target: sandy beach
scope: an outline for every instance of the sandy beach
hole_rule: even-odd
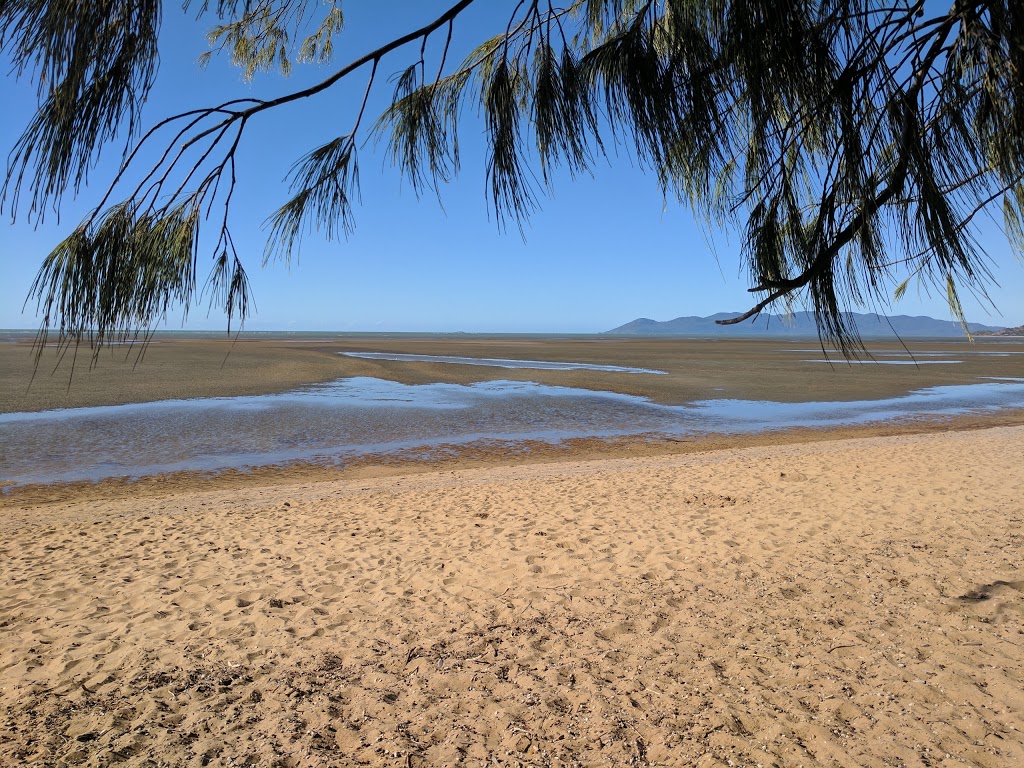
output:
[[[766,2],[209,0],[0,0],[0,57],[7,61],[0,338],[0,768],[1024,768],[1024,0]]]
[[[134,488],[43,502],[15,495],[3,500],[0,527],[0,766],[40,765],[217,766],[473,765],[1012,766],[1024,764],[1023,476],[1024,427],[759,446],[677,455],[537,463],[303,482]]]

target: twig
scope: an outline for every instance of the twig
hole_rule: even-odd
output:
[[[833,646],[827,650],[827,653],[831,653],[835,651],[840,649],[856,647],[856,644],[844,644],[838,645]]]

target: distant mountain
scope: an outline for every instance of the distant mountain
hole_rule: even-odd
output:
[[[980,331],[977,335],[988,336],[1012,336],[1017,337],[1024,336],[1024,325],[1019,326],[990,331]]]
[[[646,318],[639,318],[607,332],[607,334],[649,336],[817,337],[817,329],[813,313],[799,312],[786,316],[763,314],[759,317],[734,326],[717,325],[716,320],[734,318],[740,313],[719,313],[706,317],[687,316],[661,322]],[[963,337],[963,330],[958,322],[937,319],[925,316],[896,315],[888,317],[874,313],[847,313],[847,317],[854,323],[864,338],[893,337]],[[968,325],[972,333],[981,332],[1002,333],[1004,329],[973,323]]]

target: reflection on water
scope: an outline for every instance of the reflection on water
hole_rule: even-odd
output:
[[[50,482],[138,476],[180,470],[212,470],[269,465],[298,460],[340,462],[362,455],[492,440],[505,441],[539,440],[553,442],[574,437],[607,437],[642,434],[687,435],[754,432],[790,427],[828,427],[927,415],[947,415],[1024,406],[1024,381],[1009,380],[922,389],[897,398],[854,402],[779,403],[718,399],[677,406],[659,405],[640,397],[523,382],[493,381],[468,386],[438,383],[412,386],[371,378],[350,378],[278,395],[185,400],[28,413],[0,414],[0,479],[15,483]]]
[[[653,374],[666,374],[667,372],[654,369],[563,361],[545,361],[434,355],[376,352],[342,352],[343,356],[358,358],[406,362],[427,362],[496,367],[511,369],[568,370],[591,370],[596,371]]]

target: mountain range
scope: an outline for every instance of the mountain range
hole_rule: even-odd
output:
[[[1000,336],[1019,337],[1024,336],[1024,325],[1014,327],[1004,328],[993,331],[983,331],[979,332],[979,335],[988,336]]]
[[[660,322],[647,318],[639,318],[606,332],[613,335],[662,336],[801,337],[817,337],[818,332],[813,313],[804,311],[786,315],[763,314],[756,318],[734,326],[719,325],[714,321],[736,317],[741,313],[719,313],[706,317],[686,316]],[[906,315],[886,316],[873,313],[846,313],[846,317],[864,338],[905,337],[963,337],[963,329],[958,322],[923,316],[910,316]],[[974,323],[969,323],[971,333],[982,332],[998,333],[1002,328]]]

